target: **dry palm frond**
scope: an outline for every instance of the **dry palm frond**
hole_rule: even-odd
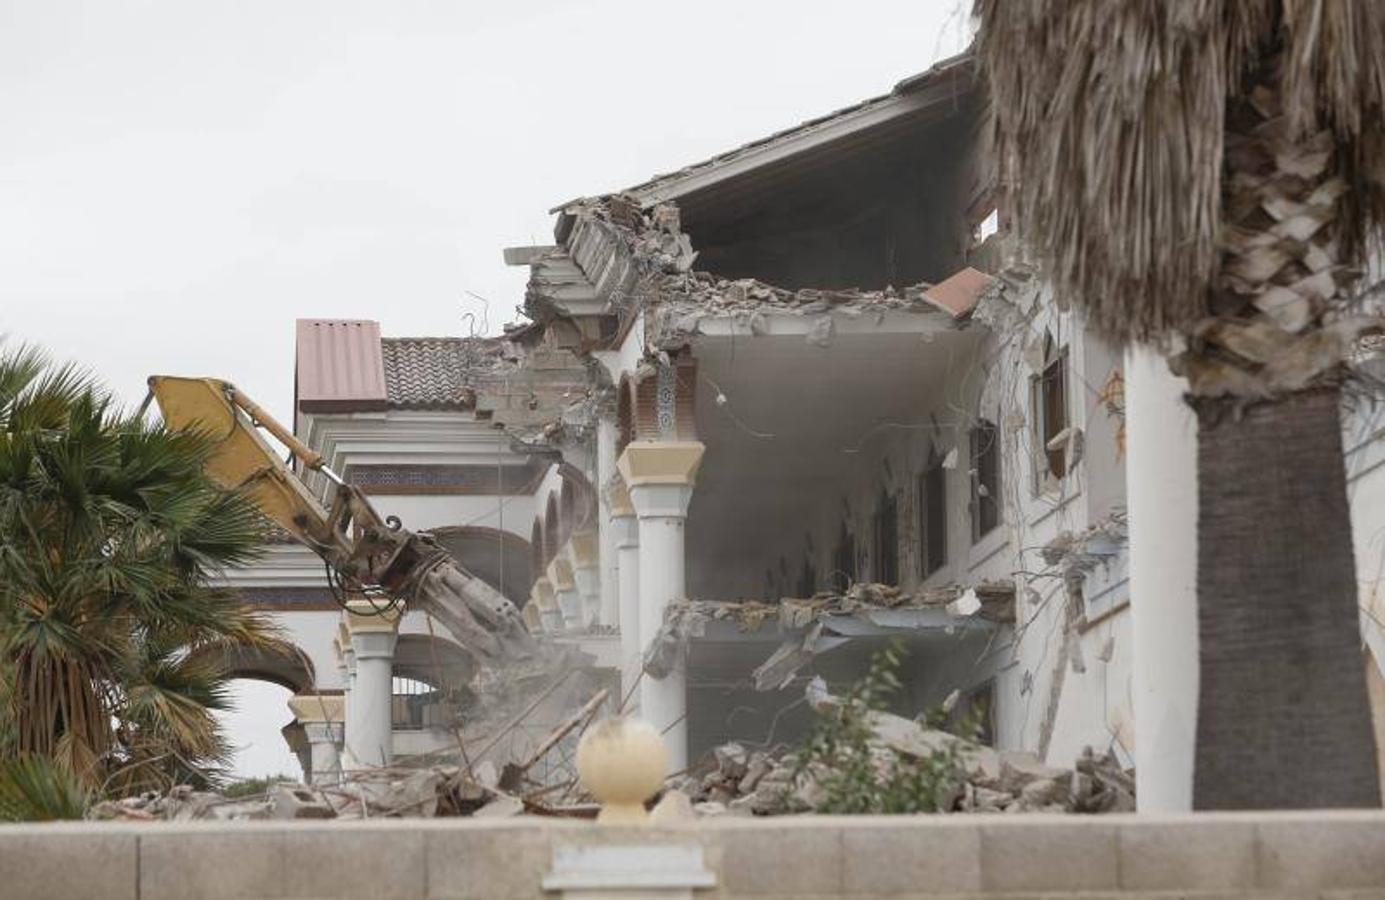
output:
[[[991,94],[993,138],[1000,157],[1003,189],[1022,238],[1034,247],[1061,295],[1082,306],[1098,329],[1117,339],[1157,340],[1172,332],[1190,333],[1208,313],[1225,251],[1224,182],[1228,108],[1252,102],[1251,92],[1265,84],[1254,74],[1273,64],[1277,111],[1288,139],[1310,143],[1325,132],[1334,148],[1332,173],[1345,188],[1334,198],[1330,237],[1345,268],[1361,264],[1385,218],[1385,2],[1363,0],[977,0],[978,54]]]

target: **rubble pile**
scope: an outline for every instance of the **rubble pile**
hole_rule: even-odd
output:
[[[939,808],[956,813],[1022,813],[1031,812],[1086,813],[1129,812],[1135,809],[1135,780],[1111,754],[1096,756],[1089,747],[1071,769],[1048,766],[1032,753],[997,751],[890,713],[872,712],[872,751],[905,763],[954,747],[962,766],[948,796],[940,798]],[[801,772],[792,752],[773,753],[733,743],[716,748],[691,773],[670,783],[669,790],[686,793],[698,815],[773,815],[815,812],[825,798],[811,770]]]
[[[473,776],[456,766],[436,766],[418,769],[375,769],[352,772],[338,784],[311,785],[287,782],[272,784],[263,794],[237,798],[180,784],[166,793],[150,792],[94,805],[87,817],[96,820],[144,821],[423,818],[450,816],[507,817],[527,812],[543,814],[551,811],[540,803],[514,795],[501,788],[493,765],[483,764]],[[571,815],[585,814],[584,807],[566,811]]]

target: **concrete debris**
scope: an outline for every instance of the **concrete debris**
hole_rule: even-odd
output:
[[[676,667],[690,640],[704,636],[711,622],[732,622],[740,631],[755,631],[768,622],[774,622],[790,636],[752,673],[757,691],[780,689],[791,683],[795,674],[817,655],[843,645],[852,635],[839,633],[845,617],[884,633],[929,628],[946,628],[957,621],[976,618],[995,623],[1014,623],[1015,588],[1012,582],[984,582],[969,586],[953,585],[906,592],[897,587],[875,583],[856,583],[844,592],[820,592],[809,598],[783,598],[776,602],[759,600],[733,601],[680,600],[667,606],[663,625],[649,645],[642,665],[647,676],[663,678]]]
[[[955,616],[971,616],[981,610],[981,603],[976,594],[975,590],[968,588],[960,597],[948,604],[946,608],[949,613]]]
[[[645,210],[632,198],[616,195],[582,200],[564,207],[565,222],[570,229],[563,249],[552,252],[558,266],[569,260],[583,272],[602,273],[591,280],[589,291],[623,316],[641,307],[650,313],[646,325],[652,346],[677,347],[698,330],[699,322],[709,318],[734,319],[756,335],[771,333],[766,313],[815,317],[805,338],[810,344],[829,346],[835,334],[831,313],[855,316],[892,310],[935,315],[948,324],[966,319],[978,295],[991,281],[980,273],[972,273],[958,297],[937,297],[929,283],[880,290],[804,288],[790,291],[752,278],[728,279],[693,268],[698,256],[688,235],[682,232],[676,205],[659,203]],[[562,294],[543,277],[532,278],[526,298],[526,313],[541,322],[561,314]]]
[[[315,792],[310,787],[280,783],[273,787],[269,799],[272,819],[328,819],[336,817],[336,812],[323,795]]]
[[[95,820],[138,821],[244,820],[269,819],[273,811],[272,802],[264,795],[247,798],[228,798],[214,792],[198,791],[187,785],[177,785],[164,794],[152,791],[116,800],[106,800],[94,805],[88,812],[88,818]]]
[[[1030,752],[999,751],[892,713],[875,710],[869,714],[872,753],[882,773],[915,760],[929,759],[940,753],[955,754],[961,765],[957,781],[944,786],[938,805],[949,812],[1000,813],[1046,812],[1101,813],[1134,810],[1134,775],[1123,769],[1112,755],[1097,756],[1088,748],[1072,769],[1047,765]],[[748,815],[761,816],[813,812],[827,802],[820,778],[810,767],[801,773],[793,752],[754,750],[733,742],[711,750],[688,773],[671,778],[665,793],[689,800],[692,813],[701,816]]]
[[[522,814],[525,810],[523,799],[511,796],[498,796],[474,812],[473,818],[507,818]]]
[[[650,822],[655,825],[668,825],[689,822],[695,819],[694,809],[688,795],[678,790],[665,791],[650,813]]]
[[[347,772],[340,783],[313,785],[284,782],[273,784],[262,794],[238,798],[178,785],[165,794],[153,792],[95,804],[88,815],[95,820],[128,821],[249,820],[268,819],[297,820],[454,817],[503,818],[527,814],[593,817],[597,808],[580,802],[561,806],[547,806],[538,798],[554,790],[553,785],[521,796],[497,787],[494,766],[481,765],[474,777],[456,765],[439,765],[426,768],[379,768]]]

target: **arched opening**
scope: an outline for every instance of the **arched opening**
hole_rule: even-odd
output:
[[[544,571],[546,564],[544,557],[544,537],[542,520],[536,517],[531,528],[531,536],[530,549],[532,574],[536,580]]]
[[[392,672],[392,694],[391,711],[392,727],[397,730],[420,730],[449,728],[458,723],[462,714],[471,706],[475,698],[469,686],[476,669],[475,660],[469,652],[451,640],[427,634],[401,634],[396,644]]]
[[[233,678],[254,680],[275,684],[293,693],[307,693],[312,691],[316,683],[313,663],[305,652],[296,646],[285,641],[272,648],[233,647],[215,649],[221,662]]]
[[[239,780],[282,776],[295,781],[303,780],[303,759],[295,750],[302,731],[287,703],[295,692],[274,681],[269,681],[256,677],[244,677],[231,680],[228,691],[229,708],[214,713],[231,748],[228,769],[232,777]]]
[[[616,451],[618,455],[634,438],[634,411],[633,386],[628,376],[623,376],[617,392],[617,416],[619,432]]]
[[[543,531],[544,541],[544,558],[545,566],[556,557],[558,545],[558,505],[554,493],[549,493],[547,500]]]
[[[215,714],[232,748],[228,769],[235,778],[241,779],[285,776],[296,781],[303,779],[309,751],[304,734],[287,702],[293,695],[313,692],[316,682],[313,664],[305,652],[293,644],[283,642],[276,648],[219,648],[215,650],[232,679],[228,691],[230,707]]]
[[[503,594],[520,608],[527,601],[535,577],[533,545],[508,532],[481,526],[454,526],[434,529],[431,533],[435,540],[455,558],[461,566]]]
[[[596,514],[596,491],[586,474],[570,463],[563,462],[558,469],[562,479],[561,500],[561,509],[565,530],[563,541],[573,532],[585,528],[594,523]]]
[[[576,505],[575,490],[572,481],[565,476],[562,480],[560,499],[560,520],[562,531],[561,541],[565,542],[571,535],[575,528]]]

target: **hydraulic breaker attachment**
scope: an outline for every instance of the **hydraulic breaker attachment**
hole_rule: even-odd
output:
[[[473,574],[427,536],[407,531],[395,518],[382,519],[363,493],[330,469],[322,458],[231,384],[217,379],[152,376],[148,384],[169,429],[203,432],[214,447],[205,467],[209,477],[224,487],[245,492],[267,516],[320,556],[326,563],[330,582],[342,602],[354,595],[377,599],[383,606],[402,601],[408,608],[426,611],[438,619],[465,648],[491,663],[533,655],[536,646],[517,609],[504,595]],[[320,472],[331,484],[329,506],[324,506],[292,465],[280,458],[259,429],[269,433],[290,451],[300,470]]]

